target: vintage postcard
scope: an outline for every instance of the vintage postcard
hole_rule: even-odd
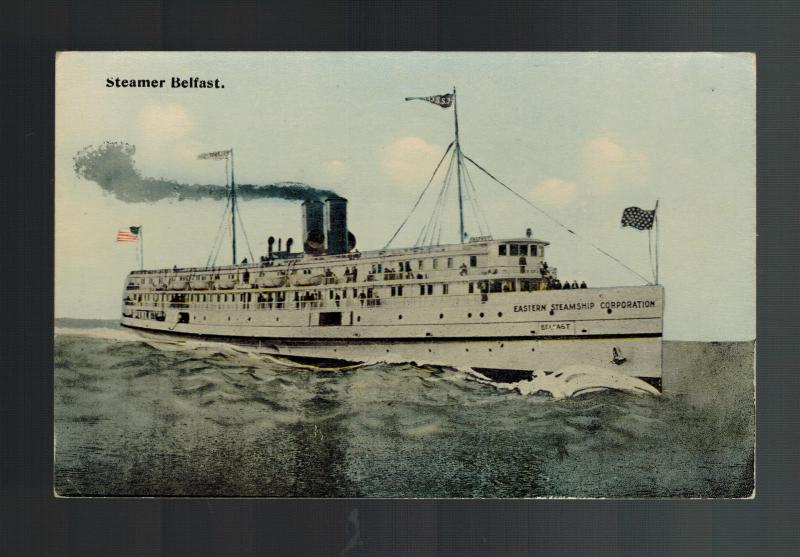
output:
[[[745,53],[228,53],[64,52],[57,55],[55,195],[55,492],[60,496],[204,496],[484,498],[746,498],[755,496],[755,56]]]

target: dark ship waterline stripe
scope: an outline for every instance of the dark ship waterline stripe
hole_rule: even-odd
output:
[[[414,343],[491,342],[509,342],[527,340],[578,340],[623,339],[661,338],[663,333],[641,333],[562,335],[493,336],[435,337],[431,336],[419,337],[396,337],[374,338],[342,337],[325,337],[309,338],[281,337],[236,336],[186,332],[182,331],[165,331],[158,329],[149,329],[126,324],[121,326],[163,336],[176,336],[189,337],[204,340],[222,340],[239,343],[252,344],[263,342],[279,342],[294,346],[313,346],[321,344],[336,343],[359,344]]]

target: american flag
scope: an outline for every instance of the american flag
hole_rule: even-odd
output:
[[[621,224],[623,227],[628,226],[641,230],[650,230],[653,226],[656,210],[644,210],[638,207],[629,207],[624,210],[621,220]]]
[[[132,226],[130,227],[118,230],[116,237],[116,242],[138,242],[139,232],[140,227],[136,226]]]

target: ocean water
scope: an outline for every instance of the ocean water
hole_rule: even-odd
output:
[[[341,370],[320,370],[288,365],[223,343],[188,342],[154,343],[111,323],[57,319],[55,337],[55,491],[64,496],[447,497],[748,497],[754,490],[753,343],[665,343],[665,395],[600,390],[555,399],[525,385],[496,385],[464,371],[380,363]]]

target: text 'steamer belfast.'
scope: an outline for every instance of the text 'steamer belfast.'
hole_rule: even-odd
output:
[[[459,243],[441,245],[440,201],[413,247],[389,248],[406,219],[383,250],[359,252],[347,222],[347,200],[337,196],[305,200],[302,205],[302,250],[293,251],[292,238],[283,243],[270,238],[268,252],[256,261],[238,261],[236,254],[237,198],[232,149],[203,154],[199,158],[225,161],[228,168],[228,208],[231,225],[232,265],[132,271],[126,279],[121,324],[153,334],[178,335],[246,344],[261,352],[291,361],[325,367],[377,361],[403,361],[473,369],[491,379],[515,381],[541,375],[558,374],[568,366],[638,378],[660,389],[664,292],[658,283],[657,248],[654,280],[645,286],[592,287],[584,282],[560,282],[557,271],[545,262],[549,243],[533,237],[530,229],[522,237],[497,239],[488,234],[466,238],[463,207],[466,188],[475,188],[468,170],[481,171],[526,203],[530,203],[464,153],[459,140],[456,90],[449,94],[413,98],[454,110],[455,134],[414,208],[439,174],[443,190],[456,183],[459,206]],[[622,225],[657,233],[657,211],[630,207],[623,214]],[[142,227],[132,227],[123,239],[143,243]],[[622,265],[614,256],[593,246]]]

